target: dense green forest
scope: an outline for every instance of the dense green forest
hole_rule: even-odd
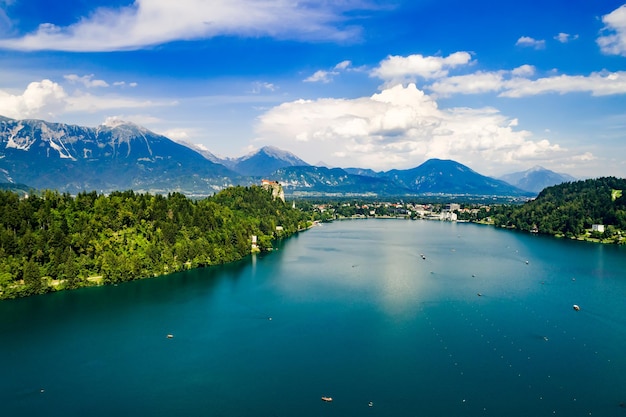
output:
[[[90,285],[109,284],[170,273],[181,270],[231,262],[242,258],[251,253],[252,236],[257,236],[258,249],[263,251],[271,249],[274,240],[294,233],[309,226],[310,220],[305,212],[291,208],[280,199],[272,198],[271,192],[261,186],[229,188],[203,200],[192,200],[179,193],[171,193],[167,196],[134,193],[130,191],[102,195],[95,192],[83,193],[73,196],[52,191],[32,194],[25,199],[12,191],[0,190],[0,298],[12,298],[64,289],[72,289]]]
[[[566,183],[546,188],[535,199],[520,206],[503,206],[495,208],[489,214],[496,225],[547,234],[564,236],[573,238],[587,236],[598,239],[602,239],[618,243],[622,241],[622,235],[626,230],[626,196],[623,192],[626,188],[626,179],[620,179],[613,177],[600,178]],[[604,232],[589,232],[594,224],[604,225]]]

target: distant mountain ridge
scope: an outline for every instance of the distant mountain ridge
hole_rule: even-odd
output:
[[[468,167],[452,160],[430,159],[419,166],[408,170],[392,170],[383,174],[385,178],[391,178],[418,194],[431,193],[437,193],[444,188],[448,194],[466,195],[504,195],[519,196],[527,193],[503,181],[479,174]]]
[[[238,173],[245,176],[267,176],[279,169],[288,167],[299,166],[311,166],[295,155],[291,153],[272,146],[266,146],[244,156],[228,160],[222,160],[223,164]]]
[[[303,193],[326,192],[364,194],[401,195],[446,194],[451,195],[490,195],[519,197],[532,195],[505,182],[484,176],[457,162],[449,160],[430,159],[419,166],[408,170],[394,170],[376,173],[370,170],[359,171],[354,169],[346,170],[339,168],[313,167],[291,167],[277,170],[269,178],[281,182],[286,190]],[[366,175],[354,174],[349,172],[362,172]]]
[[[538,193],[547,187],[560,184],[566,182],[576,181],[577,179],[567,174],[560,174],[542,167],[540,166],[536,166],[525,171],[508,174],[500,177],[500,179],[523,190]]]
[[[403,195],[411,193],[405,187],[383,178],[351,174],[340,168],[332,168],[312,166],[298,166],[282,168],[269,175],[269,179],[280,182],[287,193],[322,194],[342,194],[347,195],[351,194],[366,195]]]
[[[325,195],[356,194],[379,196],[432,194],[515,196],[527,196],[531,194],[502,181],[484,176],[455,161],[432,159],[413,169],[380,172],[358,168],[330,168],[310,165],[292,153],[268,146],[239,158],[219,158],[202,147],[177,142],[131,123],[116,121],[93,128],[34,120],[15,120],[0,116],[0,182],[21,183],[40,189],[52,189],[72,193],[95,190],[101,192],[131,189],[141,192],[166,193],[175,191],[187,194],[209,195],[228,186],[257,184],[262,177],[282,183],[286,194],[297,193]]]

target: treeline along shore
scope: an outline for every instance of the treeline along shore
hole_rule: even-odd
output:
[[[606,243],[623,243],[626,236],[626,180],[613,177],[600,178],[569,182],[546,188],[540,192],[537,198],[522,205],[512,206],[503,206],[494,211],[491,216],[495,225],[525,231],[575,239],[595,240]]]
[[[273,197],[271,191],[261,186],[228,188],[203,200],[192,200],[179,193],[171,193],[166,196],[136,193],[132,191],[116,192],[106,195],[88,191],[74,196],[53,191],[45,191],[22,197],[11,191],[0,191],[0,299],[13,298],[65,289],[73,289],[93,285],[110,284],[166,274],[182,270],[232,262],[249,255],[251,250],[270,251],[275,240],[295,233],[310,226],[309,214],[288,205],[281,199]]]
[[[105,195],[87,191],[74,196],[53,191],[34,192],[25,197],[13,191],[0,191],[0,299],[12,298],[86,286],[109,284],[168,274],[173,272],[231,262],[244,258],[253,251],[270,251],[276,240],[294,234],[311,226],[313,222],[355,217],[433,218],[416,212],[416,203],[407,202],[393,203],[349,200],[317,202],[299,200],[297,210],[266,187],[253,186],[228,188],[208,198],[195,200],[178,193],[152,195],[125,191]],[[546,188],[534,199],[523,204],[456,204],[455,214],[459,220],[492,224],[496,226],[534,233],[611,243],[626,243],[626,179],[606,177],[566,183]],[[443,211],[443,204],[429,208],[436,211]]]

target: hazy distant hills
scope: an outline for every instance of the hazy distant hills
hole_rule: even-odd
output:
[[[291,153],[271,146],[267,146],[242,157],[233,159],[222,160],[222,163],[239,174],[246,176],[267,176],[271,174],[275,171],[281,168],[299,166],[309,166],[309,164]]]
[[[356,168],[345,168],[344,170],[349,174],[366,176],[373,177],[377,177],[381,174],[370,169]]]
[[[385,178],[392,179],[396,182],[401,184],[415,193],[422,194],[429,194],[438,193],[445,189],[447,194],[468,195],[502,195],[517,196],[527,194],[521,190],[503,181],[481,175],[466,166],[451,160],[430,159],[418,167],[407,170],[392,170],[383,174]]]
[[[410,190],[402,185],[384,178],[351,174],[340,168],[333,168],[308,166],[282,168],[271,174],[268,179],[279,181],[283,186],[286,193],[331,194],[389,195],[403,195],[410,194]]]
[[[239,158],[221,159],[205,149],[192,145],[178,143],[134,124],[123,122],[108,123],[94,128],[35,120],[15,120],[0,116],[0,182],[21,183],[37,189],[52,189],[72,193],[95,190],[101,192],[131,189],[141,192],[163,193],[176,191],[188,194],[209,195],[227,186],[258,184],[262,177],[281,182],[287,194],[297,193],[315,195],[372,195],[381,196],[434,194],[445,195],[528,196],[533,194],[502,181],[482,175],[455,161],[432,159],[413,169],[378,172],[369,169],[353,168],[346,169],[311,166],[294,154],[269,146]]]
[[[10,191],[16,193],[20,195],[27,195],[30,191],[30,187],[27,186],[23,184],[8,183],[4,182],[0,182],[0,190]]]
[[[290,167],[277,170],[269,178],[281,182],[286,191],[338,193],[354,193],[363,194],[372,193],[386,195],[408,195],[431,194],[470,195],[522,196],[530,194],[503,181],[484,176],[457,162],[449,160],[430,159],[416,168],[405,170],[394,170],[376,173],[370,170],[366,170],[317,167]],[[365,175],[349,173],[362,171]]]
[[[540,166],[537,166],[525,171],[513,173],[500,177],[500,179],[523,190],[538,193],[545,188],[551,186],[567,182],[575,181],[575,178],[567,174],[560,174],[544,168]]]

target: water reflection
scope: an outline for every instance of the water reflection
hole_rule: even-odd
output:
[[[7,415],[41,415],[50,410],[66,415],[251,415],[383,415],[478,416],[623,415],[619,403],[625,401],[626,363],[622,350],[626,345],[625,248],[604,247],[510,232],[477,225],[388,220],[339,222],[311,230],[280,243],[272,254],[252,256],[236,264],[192,271],[110,287],[94,288],[0,303],[0,366],[9,378],[0,379],[0,399]],[[321,395],[333,396],[333,404],[322,404]]]

